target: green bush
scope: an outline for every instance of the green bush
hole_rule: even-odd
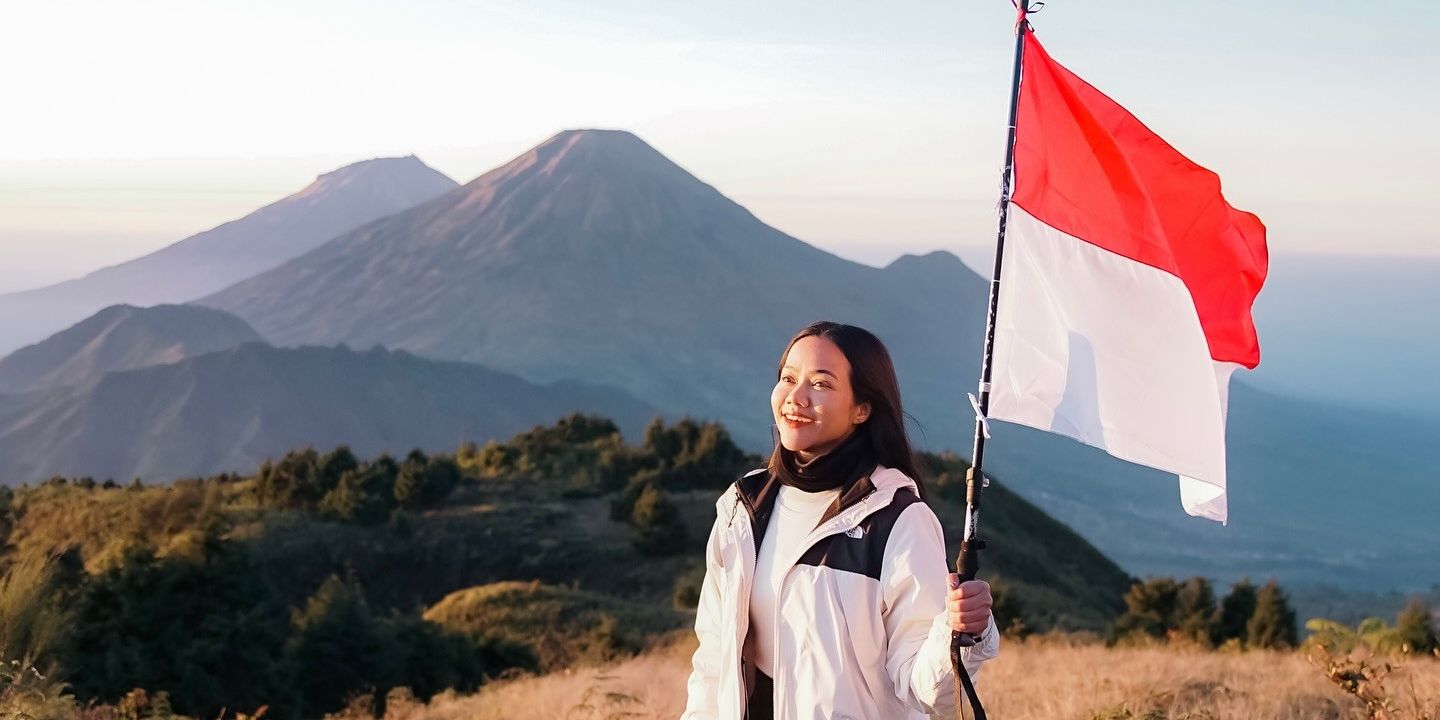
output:
[[[1400,644],[1409,652],[1420,654],[1435,654],[1440,651],[1440,637],[1437,633],[1431,609],[1423,599],[1418,597],[1411,599],[1397,617],[1396,630]]]
[[[284,704],[290,681],[276,669],[274,660],[280,653],[288,631],[284,604],[259,581],[256,569],[240,552],[211,544],[200,559],[158,558],[148,547],[133,548],[119,565],[89,580],[78,597],[62,662],[79,696],[113,700],[138,687],[168,690],[175,709],[187,715],[215,716],[222,707],[245,708]]]
[[[1354,628],[1326,618],[1311,618],[1304,626],[1311,632],[1304,642],[1307,647],[1321,647],[1333,655],[1345,655],[1358,648],[1381,654],[1405,654],[1440,655],[1440,646],[1434,625],[1433,613],[1423,598],[1415,597],[1398,613],[1395,625],[1391,626],[1380,618],[1372,617],[1364,619]]]
[[[640,552],[647,555],[667,555],[681,552],[686,538],[686,530],[677,508],[655,484],[647,484],[636,500],[631,516],[631,523],[634,530],[633,544]]]
[[[401,465],[394,483],[394,497],[396,504],[407,509],[421,509],[435,506],[447,498],[459,483],[460,473],[458,466],[452,458],[429,458],[418,449],[412,451]]]

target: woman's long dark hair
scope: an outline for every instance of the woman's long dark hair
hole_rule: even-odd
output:
[[[887,349],[877,336],[862,328],[830,321],[817,321],[805,327],[793,336],[782,353],[777,368],[777,379],[794,344],[802,338],[813,336],[823,338],[835,344],[845,356],[851,367],[850,382],[855,404],[870,403],[871,413],[854,431],[868,434],[878,462],[886,467],[900,470],[915,481],[921,498],[925,497],[921,475],[904,428],[904,415],[898,382],[893,363]],[[769,468],[780,467],[783,446],[777,442],[769,460]]]

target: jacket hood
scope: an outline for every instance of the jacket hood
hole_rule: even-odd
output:
[[[870,481],[876,491],[888,490],[895,491],[906,488],[910,488],[918,494],[918,484],[901,470],[894,468],[889,468],[878,464],[870,476]]]

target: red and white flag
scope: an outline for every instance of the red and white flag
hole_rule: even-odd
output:
[[[1186,513],[1226,521],[1225,419],[1229,379],[1236,367],[1255,368],[1260,349],[1250,311],[1268,270],[1265,228],[1256,216],[1230,207],[1222,197],[1219,176],[1187,159],[1118,104],[1051,59],[1032,33],[1026,32],[1019,100],[1014,175],[995,329],[990,417],[1064,434],[1126,460],[1179,474],[1181,502]]]

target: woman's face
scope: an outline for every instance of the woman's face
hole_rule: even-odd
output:
[[[827,452],[845,439],[856,426],[867,418],[870,412],[870,403],[856,404],[851,385],[851,367],[843,352],[830,340],[816,336],[807,336],[795,342],[789,350],[771,397],[773,418],[779,430],[780,443],[803,460]]]

